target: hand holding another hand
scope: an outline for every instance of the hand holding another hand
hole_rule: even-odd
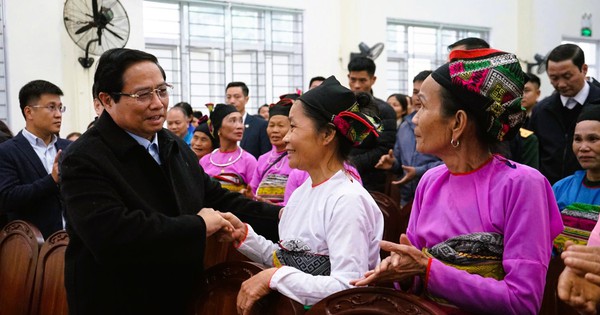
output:
[[[224,233],[219,236],[219,241],[224,242],[233,242],[234,246],[239,246],[243,241],[248,233],[246,224],[244,223],[238,218],[230,212],[220,213],[221,217],[228,221],[232,225],[233,229],[232,233]]]
[[[234,232],[234,226],[227,220],[221,216],[219,212],[211,208],[203,208],[196,214],[201,217],[202,217],[205,223],[206,227],[206,238],[217,232],[222,231],[230,234]]]

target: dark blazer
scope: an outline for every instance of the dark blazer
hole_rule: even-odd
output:
[[[63,228],[62,219],[63,208],[60,198],[58,186],[47,172],[35,151],[20,131],[16,136],[0,144],[0,211],[7,214],[8,221],[20,219],[32,223],[39,228],[45,238]],[[55,144],[57,151],[66,149],[71,141],[59,138]]]
[[[204,220],[195,214],[204,207],[234,212],[240,219],[258,228],[267,237],[277,240],[278,207],[252,201],[239,194],[227,191],[205,174],[199,164],[196,156],[184,142],[165,129],[158,132],[159,152],[162,165],[157,164],[149,153],[113,121],[109,114],[105,111],[94,126],[75,142],[65,153],[61,162],[61,191],[66,207],[67,231],[71,239],[65,254],[65,282],[70,314],[182,314],[201,281],[206,231]]]
[[[575,124],[566,126],[563,118],[563,107],[559,93],[555,92],[541,101],[534,107],[529,126],[538,138],[539,143],[540,171],[549,181],[552,184],[561,179],[572,174],[581,168],[572,150],[573,135]],[[590,88],[589,94],[583,106],[588,106],[587,104],[595,100],[600,99],[600,87],[593,84],[589,84]]]
[[[244,122],[245,128],[242,139],[240,143],[241,147],[258,159],[261,155],[270,151],[272,147],[266,131],[267,125],[268,123],[263,118],[252,115],[248,113]]]

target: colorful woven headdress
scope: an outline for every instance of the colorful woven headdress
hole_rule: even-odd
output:
[[[440,67],[432,73],[432,78],[446,89],[464,106],[484,116],[486,125],[484,127],[489,136],[500,141],[512,139],[517,133],[525,118],[526,113],[521,104],[524,85],[527,80],[526,74],[522,70],[516,55],[492,49],[475,49],[473,50],[455,50],[450,53],[450,62]]]
[[[350,90],[342,86],[334,76],[330,76],[320,85],[306,92],[298,98],[306,105],[316,110],[324,118],[335,126],[337,130],[352,142],[353,146],[359,146],[371,133],[378,137],[378,132],[379,124],[377,124],[374,118],[360,112],[360,109],[355,94]]]

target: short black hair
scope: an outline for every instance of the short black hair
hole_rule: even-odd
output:
[[[200,119],[203,115],[204,114],[200,111],[193,111],[192,116],[198,119]]]
[[[546,60],[546,66],[548,66],[548,61],[559,62],[567,60],[572,60],[573,64],[577,66],[580,71],[585,62],[585,58],[583,50],[578,46],[574,44],[568,43],[567,44],[563,44],[556,47],[550,52]]]
[[[133,64],[145,61],[149,61],[155,63],[158,67],[164,79],[166,80],[166,75],[163,69],[158,62],[157,58],[153,55],[142,51],[126,48],[114,48],[103,53],[99,60],[97,68],[94,77],[93,93],[96,97],[102,92],[110,94],[115,102],[119,102],[121,95],[115,93],[121,92],[124,84],[123,79],[124,72]]]
[[[187,117],[192,117],[193,113],[193,109],[191,105],[189,103],[185,102],[180,102],[176,104],[172,107],[180,107],[184,110]]]
[[[232,87],[241,87],[243,94],[246,98],[249,94],[249,90],[247,86],[244,82],[238,81],[233,81],[235,82],[231,82],[227,85],[226,90]]]
[[[350,60],[348,64],[348,72],[354,72],[367,71],[368,75],[370,76],[374,76],[376,70],[376,66],[373,60],[369,58],[365,57],[357,57],[355,58]]]
[[[484,40],[480,38],[473,37],[470,37],[459,40],[452,44],[447,46],[449,52],[450,51],[452,50],[456,47],[464,45],[466,50],[477,49],[490,48],[490,45]]]
[[[317,76],[312,78],[311,79],[309,83],[309,87],[311,86],[313,82],[318,81],[325,81],[326,79],[325,77],[321,76]]]
[[[527,82],[530,82],[536,85],[537,85],[538,89],[541,85],[541,82],[539,77],[536,75],[531,73],[527,73],[528,78]]]
[[[21,110],[23,117],[25,117],[24,108],[34,102],[37,102],[43,94],[49,94],[62,96],[64,95],[62,91],[59,87],[52,83],[44,80],[34,80],[26,84],[20,89],[19,94],[19,101]]]
[[[425,80],[430,74],[431,76],[432,71],[430,70],[425,70],[420,72],[414,77],[413,82],[413,83],[417,82],[421,82]]]

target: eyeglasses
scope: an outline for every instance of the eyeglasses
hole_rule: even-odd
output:
[[[40,108],[45,108],[51,112],[53,112],[57,110],[61,113],[64,113],[66,110],[66,106],[58,105],[33,105],[29,107]]]
[[[139,91],[133,94],[126,93],[120,92],[114,92],[110,93],[110,94],[130,97],[136,99],[138,103],[143,104],[147,104],[151,102],[154,94],[158,96],[161,101],[168,100],[170,94],[173,88],[173,86],[169,84],[165,84],[165,85],[158,87],[154,89],[147,89]]]

